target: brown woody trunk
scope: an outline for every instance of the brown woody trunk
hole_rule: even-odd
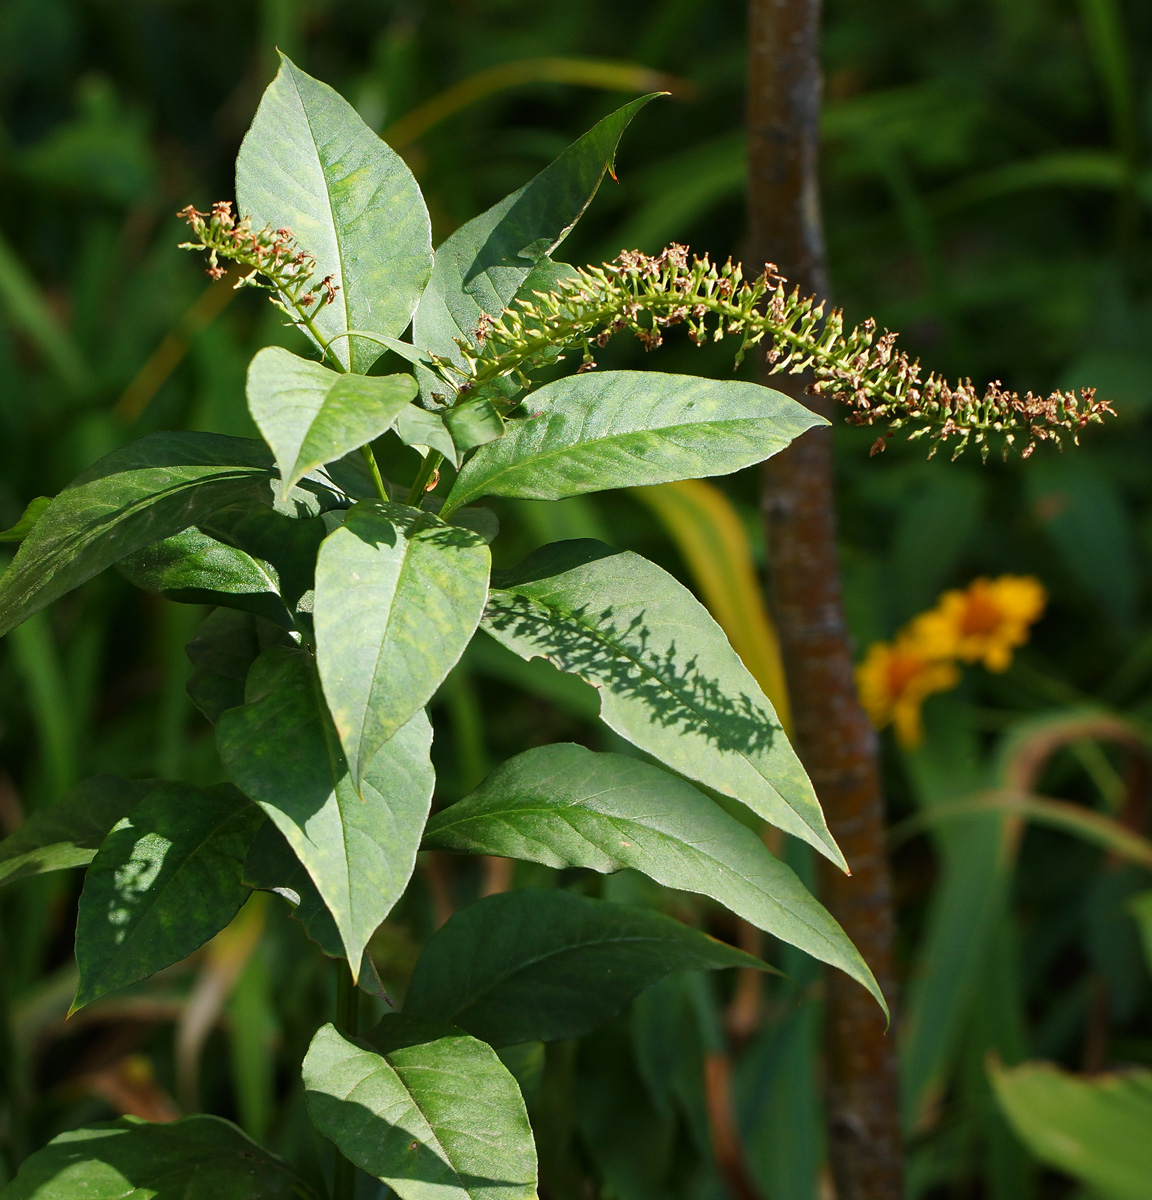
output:
[[[812,779],[832,830],[854,873],[850,879],[828,865],[823,878],[823,898],[873,970],[889,1002],[893,1003],[893,920],[875,736],[858,704],[842,603],[837,556],[830,432],[809,431],[798,443],[766,464],[762,497],[768,537],[771,601],[783,652],[798,751]],[[804,293],[828,294],[826,266],[819,208],[818,158],[820,93],[819,0],[750,0],[748,110],[750,270],[771,261]],[[830,1160],[839,1200],[900,1200],[903,1190],[896,1048],[878,1007],[861,987],[836,970],[828,972],[826,1060]],[[803,377],[775,377],[772,386],[783,385],[799,394]],[[828,416],[823,401],[805,400]]]

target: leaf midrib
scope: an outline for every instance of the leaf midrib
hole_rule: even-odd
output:
[[[676,845],[687,849],[720,868],[722,873],[736,876],[796,920],[833,949],[837,949],[824,933],[780,899],[755,885],[724,861],[703,849],[699,843],[685,841],[634,818],[624,817],[590,808],[584,803],[578,801],[564,805],[564,809],[576,809],[609,822],[628,822]],[[508,821],[509,816],[523,815],[564,820],[563,810],[555,806],[542,804],[538,807],[531,803],[513,808],[487,810],[464,815],[451,824],[492,817]],[[569,829],[599,852],[623,868],[630,867],[609,850],[586,837],[579,829],[565,821]],[[434,837],[452,826],[446,822],[431,833]],[[683,885],[667,884],[674,887]]]
[[[711,730],[720,735],[718,742],[727,741],[726,737],[705,714],[666,683],[663,677],[659,675],[619,644],[610,640],[597,629],[581,620],[561,605],[548,605],[534,597],[509,588],[492,590],[518,596],[538,604],[547,612],[558,612],[569,618],[572,624],[585,631],[595,640],[607,648],[616,650],[619,656],[636,665],[642,673],[659,683],[663,691],[681,703]],[[775,786],[743,751],[733,746],[732,752],[742,759],[779,799],[810,830],[826,845],[819,829],[814,828],[809,821]],[[580,673],[562,668],[567,674],[576,674],[584,678]],[[601,719],[603,719],[603,701],[601,701]],[[600,692],[603,686],[592,685]],[[541,655],[551,660],[551,656]]]
[[[572,442],[554,449],[545,450],[505,465],[481,480],[485,491],[506,476],[527,469],[533,472],[548,460],[569,455],[576,451],[594,450],[609,442],[616,442],[650,433],[657,433],[670,438],[675,431],[683,429],[706,433],[728,425],[740,426],[770,419],[766,417],[735,417],[724,419],[715,419],[696,422],[681,422],[674,424],[646,427],[607,433],[601,436]],[[471,490],[463,493],[463,498],[470,499],[477,493],[473,484]],[[571,414],[554,413],[562,418]],[[466,499],[459,499],[456,503],[463,503]]]
[[[618,936],[589,938],[544,951],[522,960],[502,974],[497,976],[484,987],[472,993],[466,1004],[451,1010],[446,1019],[454,1019],[476,1005],[480,1000],[505,983],[510,979],[554,958],[601,946],[626,945],[637,945],[643,943],[684,945],[692,939],[679,934],[632,934]]]
[[[427,1144],[431,1144],[440,1155],[442,1160],[450,1169],[456,1185],[465,1195],[472,1195],[465,1185],[460,1169],[438,1135],[437,1129],[419,1101],[401,1072],[389,1059],[388,1055],[380,1054],[382,1066],[372,1068],[350,1091],[345,1099],[351,1099],[356,1091],[374,1075],[382,1074],[385,1070],[390,1071],[403,1089],[413,1108],[419,1115],[427,1131]],[[384,1120],[380,1115],[373,1113],[377,1120]]]
[[[347,285],[342,241],[334,210],[327,169],[320,148],[321,144],[313,127],[309,110],[296,80],[294,65],[291,74],[292,85],[306,123],[315,152],[324,185],[324,193],[328,208],[329,219],[337,251],[337,260],[340,276],[340,289],[343,294],[341,309],[343,313],[345,331],[353,327],[350,310],[350,291]],[[346,352],[348,363],[350,368],[353,355],[352,339],[343,339],[348,343]]]

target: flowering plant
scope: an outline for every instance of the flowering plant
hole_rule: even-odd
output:
[[[965,589],[945,591],[934,608],[914,618],[890,643],[874,643],[857,670],[857,682],[863,706],[878,730],[892,723],[901,744],[915,747],[922,738],[921,707],[929,695],[956,687],[960,679],[957,663],[982,663],[989,671],[1002,672],[1010,665],[1013,651],[1027,641],[1030,628],[1042,615],[1047,600],[1043,586],[1033,577],[1006,575],[994,579],[978,578]]]
[[[748,382],[596,368],[593,351],[624,329],[656,348],[666,327],[683,323],[694,341],[736,336],[738,356],[764,341],[778,370],[812,370],[815,390],[840,395],[860,423],[887,422],[958,446],[1073,436],[1108,410],[1088,394],[1039,400],[928,379],[868,323],[845,335],[841,315],[790,292],[771,267],[752,279],[674,246],[654,258],[630,251],[604,267],[575,269],[552,257],[612,166],[618,141],[648,97],[607,116],[534,179],[432,249],[428,212],[413,174],[337,94],[284,60],[240,149],[236,204],[182,211],[213,280],[240,266],[238,286],[261,287],[319,357],[266,346],[249,363],[245,395],[262,440],[159,432],[106,456],[22,522],[23,544],[0,584],[0,634],[113,564],[143,590],[211,609],[189,646],[191,698],[215,727],[222,785],[96,778],[0,844],[0,882],[68,867],[87,867],[77,926],[74,1011],[184,959],[227,927],[255,890],[282,896],[339,978],[335,1020],[316,1032],[301,1069],[308,1118],[337,1149],[325,1186],[334,1200],[350,1200],[362,1171],[406,1200],[535,1197],[538,1159],[511,1047],[581,1037],[669,972],[767,964],[664,914],[553,888],[492,895],[462,909],[423,946],[398,1013],[378,976],[369,941],[408,891],[419,851],[490,855],[600,874],[630,868],[663,885],[709,898],[776,938],[844,971],[884,1003],[869,967],[830,915],[733,810],[788,832],[846,870],[814,791],[770,703],[699,601],[655,563],[589,539],[550,543],[511,570],[493,571],[490,545],[500,531],[485,496],[556,500],[593,491],[727,474],[766,459],[824,420],[784,394]],[[540,745],[502,763],[466,798],[436,810],[429,704],[474,638],[491,638],[521,659],[543,658],[598,690],[602,722],[646,757],[599,753],[571,744]],[[230,1200],[316,1195],[318,1188],[218,1117],[192,1116],[163,1127],[127,1120],[68,1132],[28,1158],[2,1200],[142,1192]],[[899,728],[909,732],[922,695],[955,676],[949,660],[999,662],[1032,618],[1000,581],[922,630],[886,660],[884,682]],[[408,479],[387,479],[375,450],[387,442],[416,449],[421,464]],[[533,374],[577,351],[578,371],[537,387]],[[360,1011],[371,1002],[379,1021],[361,1031]]]
[[[665,914],[562,890],[514,890],[462,908],[424,947],[397,1013],[378,975],[368,942],[407,891],[420,850],[490,855],[600,873],[632,868],[669,887],[709,897],[772,935],[848,972],[884,1004],[870,970],[834,920],[752,831],[702,789],[723,795],[846,865],[771,705],[700,602],[653,562],[588,539],[549,544],[513,570],[491,571],[496,516],[474,502],[488,495],[545,498],[731,472],[773,454],[822,420],[788,397],[751,383],[628,371],[578,373],[532,389],[531,366],[559,358],[575,329],[548,330],[501,358],[512,311],[528,315],[571,270],[551,256],[595,192],[641,99],[604,119],[530,183],[456,232],[433,254],[425,204],[411,172],[338,95],[285,60],[261,104],[237,160],[238,217],[229,202],[183,214],[215,280],[234,262],[318,349],[318,359],[270,345],[256,353],[247,371],[247,404],[264,441],[195,433],[155,433],[105,457],[28,518],[20,550],[0,583],[0,633],[113,564],[142,588],[180,602],[214,606],[189,645],[191,698],[214,725],[224,785],[97,778],[0,843],[0,880],[86,865],[75,940],[79,977],[72,1012],[181,960],[226,928],[254,890],[281,895],[339,976],[335,1020],[316,1032],[301,1069],[309,1118],[337,1150],[326,1186],[334,1200],[349,1200],[362,1171],[406,1199],[536,1195],[537,1155],[520,1084],[498,1052],[510,1046],[578,1037],[610,1018],[641,990],[671,972],[766,964]],[[538,746],[503,763],[467,797],[435,812],[429,703],[474,637],[492,638],[523,659],[542,657],[599,689],[603,722],[646,755],[645,760],[566,744]],[[189,1116],[165,1127],[124,1120],[65,1133],[26,1160],[4,1199],[145,1191],[232,1200],[315,1195],[318,1188],[217,1117]],[[385,479],[373,447],[383,438],[418,449],[423,463],[410,480]],[[409,370],[370,373],[387,349]],[[382,1020],[362,1032],[359,1011],[370,1003]]]

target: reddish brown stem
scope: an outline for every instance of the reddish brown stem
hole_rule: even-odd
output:
[[[734,1200],[762,1200],[748,1172],[732,1105],[731,1084],[731,1061],[727,1052],[710,1052],[705,1056],[704,1065],[705,1096],[714,1160]]]
[[[780,638],[793,713],[796,747],[810,774],[832,830],[854,872],[851,879],[830,868],[824,875],[823,899],[868,962],[891,1004],[893,1000],[893,917],[875,736],[857,700],[837,560],[830,431],[819,429],[768,462],[764,475],[763,502],[769,544],[771,602]],[[820,87],[819,54],[820,0],[751,0],[748,98],[750,262],[774,262],[804,293],[829,294],[819,206],[818,163]],[[842,973],[828,973],[826,1058],[830,1160],[839,1200],[901,1200],[903,1172],[895,1041],[873,999]]]

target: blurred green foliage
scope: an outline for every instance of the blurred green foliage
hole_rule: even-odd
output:
[[[1042,449],[1025,465],[930,462],[897,440],[871,460],[867,430],[838,429],[842,550],[850,622],[862,649],[976,574],[1034,573],[1050,592],[1049,613],[1006,674],[970,673],[960,691],[928,703],[926,743],[908,753],[884,743],[892,821],[916,815],[929,832],[894,846],[904,982],[902,1048],[912,1196],[1057,1197],[1069,1192],[1013,1135],[996,1105],[984,1062],[1049,1058],[1077,1070],[1152,1064],[1152,980],[1130,901],[1150,887],[1146,871],[1071,835],[986,810],[963,821],[933,821],[932,810],[990,788],[1022,785],[1091,807],[1147,833],[1152,677],[1152,8],[1135,0],[829,0],[826,11],[824,213],[835,293],[851,321],[872,315],[935,368],[1020,389],[1095,384],[1120,415],[1073,454]],[[382,132],[462,80],[487,71],[476,98],[401,146],[429,199],[436,240],[525,180],[622,99],[619,76],[586,68],[506,67],[526,59],[613,60],[673,76],[672,97],[645,110],[622,146],[616,173],[565,248],[576,263],[680,240],[720,258],[742,252],[744,8],[721,0],[535,0],[4,0],[0,19],[0,528],[113,447],[154,428],[250,433],[242,377],[255,346],[293,338],[259,296],[210,287],[179,242],[178,207],[232,197],[231,163],[280,48],[346,96]],[[266,936],[232,928],[229,942],[62,1023],[76,979],[70,944],[78,882],[64,875],[22,881],[2,896],[0,1182],[24,1153],[60,1130],[129,1110],[155,1118],[189,1105],[227,1114],[316,1178],[325,1154],[307,1131],[292,1065],[332,1005],[332,987],[281,906],[245,911]],[[723,1197],[726,1186],[713,1158],[702,1061],[732,1045],[734,1106],[751,1178],[766,1200],[817,1200],[821,1173],[818,971],[788,950],[775,958],[793,980],[765,989],[754,1028],[740,1023],[731,983],[690,976],[660,984],[592,1039],[510,1059],[530,1100],[550,1197]],[[144,596],[105,576],[14,632],[0,649],[0,827],[100,770],[214,782],[211,732],[186,699],[183,648],[201,614]],[[582,684],[491,650],[472,653],[446,688],[437,747],[443,802],[461,795],[506,754],[561,737],[614,749]],[[513,560],[547,539],[591,535],[638,549],[684,576],[684,566],[644,505],[621,494],[594,501],[498,504]],[[455,868],[430,858],[409,905],[384,924],[372,947],[386,985],[401,993],[418,945],[446,910],[494,882],[482,864]],[[669,338],[659,369],[719,374],[731,369],[726,351]],[[607,879],[600,894],[716,920],[628,875]],[[755,473],[728,485],[752,532],[758,529]],[[620,343],[601,361],[635,366],[643,351]],[[517,880],[541,882],[543,868],[517,867]]]

